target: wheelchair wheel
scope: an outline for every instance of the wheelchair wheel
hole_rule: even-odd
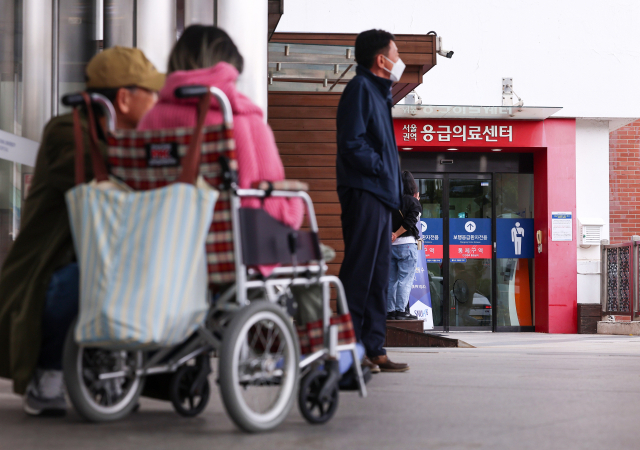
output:
[[[144,384],[144,378],[136,374],[136,370],[142,367],[143,355],[142,351],[117,351],[98,348],[91,348],[78,346],[73,337],[75,326],[75,321],[67,335],[64,351],[63,362],[64,378],[68,395],[76,411],[85,419],[92,422],[107,422],[122,419],[135,409]]]
[[[221,395],[228,414],[240,429],[250,432],[266,431],[275,428],[285,419],[293,404],[298,385],[299,344],[290,319],[281,308],[268,302],[259,300],[238,311],[229,324],[224,335],[219,358],[219,382]]]
[[[203,412],[209,402],[210,394],[210,385],[209,380],[205,379],[199,389],[192,393],[192,388],[197,379],[201,369],[198,365],[184,365],[177,370],[172,379],[170,390],[170,399],[174,408],[179,415],[186,417],[194,417]]]
[[[326,371],[314,370],[305,376],[301,382],[298,403],[299,409],[303,417],[311,424],[321,424],[325,423],[331,419],[337,410],[339,397],[339,390],[337,386],[333,389],[327,398],[323,399],[319,398],[320,391],[324,385],[328,375]]]

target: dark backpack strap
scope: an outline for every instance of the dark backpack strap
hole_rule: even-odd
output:
[[[104,181],[108,180],[108,173],[104,159],[99,149],[95,118],[93,111],[92,102],[88,93],[84,92],[81,94],[84,100],[87,111],[90,151],[94,176],[97,181]],[[75,158],[75,177],[76,185],[85,183],[84,148],[84,139],[80,118],[79,107],[75,107],[73,111],[74,127],[74,136],[76,149]]]

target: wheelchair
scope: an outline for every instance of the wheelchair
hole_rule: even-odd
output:
[[[212,97],[218,102],[224,120],[222,124],[204,127],[199,136],[191,129],[145,131],[115,130],[115,109],[101,94],[69,94],[61,100],[67,106],[101,111],[106,121],[109,173],[135,190],[154,189],[168,184],[179,176],[180,166],[152,166],[147,159],[149,147],[167,145],[181,156],[192,139],[201,139],[200,176],[220,191],[207,241],[207,261],[210,290],[210,306],[205,320],[191,336],[177,346],[153,349],[119,346],[118,341],[108,346],[92,347],[76,343],[72,326],[65,344],[63,367],[68,396],[77,412],[87,421],[104,422],[122,419],[136,409],[141,395],[171,401],[176,412],[185,417],[194,417],[206,408],[211,392],[209,377],[217,357],[217,379],[221,397],[228,415],[239,428],[248,432],[266,431],[277,427],[289,413],[297,397],[301,414],[311,423],[325,423],[337,410],[340,377],[339,359],[346,356],[352,361],[350,373],[361,396],[366,397],[365,381],[360,363],[361,355],[356,344],[343,286],[337,277],[326,274],[327,266],[322,256],[313,204],[304,183],[288,181],[257,183],[247,190],[237,185],[232,112],[226,95],[216,87],[184,86],[175,90],[176,98],[191,99],[203,115]],[[308,230],[294,230],[274,219],[262,209],[242,207],[240,201],[249,197],[263,202],[278,197],[302,199],[307,209]],[[299,286],[315,286],[321,293],[321,311],[314,327],[293,327],[297,301],[292,292]],[[331,311],[330,300],[331,286],[337,291],[336,314]],[[277,266],[265,277],[257,266]],[[299,335],[305,342],[302,356]]]

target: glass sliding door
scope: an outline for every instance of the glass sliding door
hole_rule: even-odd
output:
[[[415,175],[418,184],[422,209],[421,222],[433,317],[435,330],[465,329],[490,331],[493,324],[493,248],[492,244],[493,222],[492,174],[419,174]]]
[[[459,328],[484,329],[489,330],[492,325],[492,185],[491,176],[466,177],[451,175],[448,181],[449,274],[449,326]]]
[[[534,330],[534,270],[533,175],[506,173],[484,174],[419,174],[415,175],[419,188],[422,211],[422,228],[435,330],[452,331],[458,330],[499,331]]]

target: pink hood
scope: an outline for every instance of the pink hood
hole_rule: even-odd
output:
[[[241,115],[258,114],[261,118],[263,114],[262,110],[251,102],[246,96],[237,90],[236,83],[239,74],[236,68],[225,62],[221,62],[209,68],[186,71],[177,71],[170,74],[166,79],[165,85],[159,94],[159,103],[192,103],[198,101],[194,99],[185,100],[175,98],[174,93],[175,89],[181,86],[190,85],[203,85],[216,87],[222,90],[226,94],[229,99],[234,115]],[[216,100],[212,100],[211,110],[219,110]]]

